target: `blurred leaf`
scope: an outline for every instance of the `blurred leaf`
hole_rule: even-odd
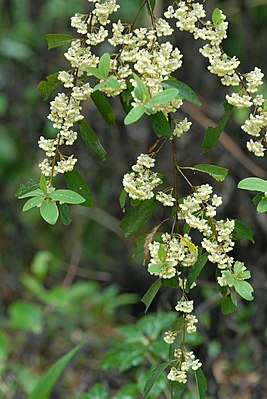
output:
[[[48,46],[48,50],[61,46],[66,44],[70,44],[73,41],[78,39],[74,37],[66,34],[46,34],[45,36]]]
[[[84,142],[101,160],[105,160],[107,157],[107,153],[106,151],[100,142],[96,134],[93,129],[89,126],[87,122],[83,120],[82,120],[78,122],[78,123],[80,130],[81,136]]]
[[[216,8],[215,8],[212,14],[212,22],[216,25],[220,25],[223,20],[222,18],[220,9]]]
[[[143,105],[139,105],[135,107],[131,109],[131,110],[127,115],[124,120],[124,124],[127,125],[131,124],[137,121],[142,117],[145,112],[145,108]]]
[[[81,195],[74,191],[65,189],[58,189],[60,190],[55,190],[55,191],[51,193],[49,197],[53,199],[54,201],[58,201],[62,203],[73,204],[80,204],[84,202],[85,202],[85,200]]]
[[[169,89],[165,89],[162,91],[157,93],[149,100],[149,104],[165,104],[173,100],[177,97],[179,91],[175,88],[167,88]]]
[[[256,207],[263,198],[264,198],[264,194],[262,193],[258,193],[253,197],[252,202],[253,202]]]
[[[59,207],[60,217],[62,222],[64,226],[69,226],[72,222],[72,215],[70,210],[67,204],[63,203],[65,204],[60,204]]]
[[[157,379],[161,374],[167,367],[170,364],[168,363],[162,363],[161,365],[153,369],[150,376],[146,382],[143,393],[144,397],[144,399],[147,399],[149,396],[149,394],[153,387]]]
[[[42,204],[40,208],[40,213],[43,219],[48,223],[52,225],[53,225],[57,222],[59,214],[59,212],[56,204],[52,201],[48,199],[46,199]]]
[[[260,178],[254,177],[249,177],[242,180],[238,183],[238,188],[243,189],[254,191],[267,192],[267,181]]]
[[[261,199],[257,206],[257,212],[262,213],[266,212],[267,210],[267,199],[266,197],[262,199]]]
[[[208,253],[206,252],[200,256],[192,267],[191,266],[187,279],[185,292],[189,292],[191,286],[195,281],[206,264],[208,260]]]
[[[227,296],[222,299],[221,304],[222,313],[225,315],[230,314],[236,311],[237,309],[236,305],[233,303],[231,297]]]
[[[161,111],[154,114],[150,115],[150,120],[152,128],[152,129],[157,137],[169,137],[172,135],[172,131],[170,125],[167,120],[165,116],[162,111]]]
[[[99,69],[103,74],[105,79],[107,78],[110,71],[110,54],[108,53],[104,53],[101,57],[98,65]]]
[[[108,393],[106,389],[102,384],[98,383],[93,386],[93,387],[90,391],[88,395],[86,395],[86,399],[109,399],[109,397]]]
[[[215,165],[205,164],[199,164],[192,167],[187,168],[189,169],[206,173],[212,177],[216,180],[221,182],[224,181],[228,174],[229,170],[229,169],[221,167]]]
[[[159,279],[152,284],[146,293],[141,299],[141,301],[145,304],[146,308],[145,309],[145,313],[146,313],[150,306],[152,302],[159,290],[162,285],[161,280]]]
[[[0,374],[7,366],[7,360],[9,352],[9,343],[8,336],[2,331],[0,331]]]
[[[225,112],[223,116],[216,127],[208,127],[208,128],[205,133],[201,148],[201,153],[204,153],[212,149],[215,145],[219,139],[219,138],[225,127],[230,117],[234,107],[227,102],[224,102],[224,106]]]
[[[64,175],[68,188],[74,191],[82,196],[86,201],[80,204],[82,206],[90,208],[93,206],[92,197],[92,195],[84,179],[80,174],[77,169],[74,168],[71,172],[66,172]]]
[[[25,300],[18,300],[10,304],[8,308],[8,317],[9,315],[8,325],[12,328],[19,329],[23,331],[31,332],[37,334],[41,334],[43,324],[42,319],[42,311],[41,307],[33,303],[29,302]]]
[[[242,280],[235,279],[234,282],[234,286],[238,294],[243,298],[249,301],[252,301],[254,298],[252,294],[253,292],[254,291],[252,286],[247,282]]]
[[[157,201],[153,198],[144,201],[139,205],[132,209],[123,219],[120,224],[120,226],[124,232],[126,237],[127,237],[138,230],[152,214],[157,205]]]
[[[128,85],[126,90],[121,93],[120,94],[120,101],[124,110],[127,115],[133,107],[132,106],[132,102],[133,100],[132,95],[133,87],[130,85]]]
[[[181,397],[181,395],[185,389],[185,384],[176,382],[177,381],[171,381],[170,384],[171,395],[171,399],[177,399]]]
[[[116,118],[112,108],[109,102],[106,98],[102,92],[96,91],[91,94],[91,98],[93,101],[98,110],[108,125],[113,125],[115,122]]]
[[[13,59],[17,61],[23,61],[24,63],[30,59],[34,58],[34,54],[31,48],[26,44],[20,41],[9,38],[5,36],[4,38],[0,40],[0,55],[9,58]]]
[[[168,88],[173,87],[177,89],[178,89],[178,94],[177,98],[179,98],[193,103],[198,106],[201,106],[201,103],[193,89],[184,83],[174,78],[170,78],[170,79],[164,81],[160,84],[165,88]]]
[[[126,191],[123,188],[122,190],[119,197],[119,203],[123,213],[124,211],[125,213],[125,207],[127,196],[128,195]]]
[[[49,396],[54,386],[65,368],[72,358],[81,347],[81,345],[78,345],[75,347],[65,355],[55,362],[41,378],[29,396],[29,399],[48,399]]]
[[[253,233],[247,225],[243,223],[238,220],[235,220],[235,225],[233,233],[233,236],[234,240],[240,240],[244,238],[245,238],[252,242],[253,243],[255,243],[253,235]]]
[[[178,275],[176,275],[170,279],[161,279],[162,285],[163,285],[170,288],[178,288],[179,286],[179,279]]]
[[[31,262],[31,270],[34,275],[40,280],[43,280],[46,276],[50,268],[52,269],[56,269],[57,267],[57,260],[53,254],[53,253],[49,251],[41,250],[36,253],[33,258]]]
[[[38,90],[44,97],[45,102],[51,95],[54,91],[62,85],[62,83],[59,79],[58,81],[58,72],[57,72],[45,77],[45,80],[42,80],[38,85]]]
[[[196,383],[198,391],[198,395],[199,399],[204,399],[206,398],[207,384],[205,376],[201,368],[200,368],[195,371],[195,375]]]
[[[21,185],[16,192],[15,195],[16,198],[21,198],[26,194],[30,192],[39,188],[39,180],[37,179],[32,179],[26,182],[26,183]],[[40,191],[41,193],[41,190]]]

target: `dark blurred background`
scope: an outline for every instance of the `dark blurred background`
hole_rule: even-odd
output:
[[[134,238],[125,239],[118,225],[123,215],[118,202],[122,177],[134,162],[138,154],[145,151],[155,140],[148,126],[143,121],[126,128],[123,124],[124,113],[118,99],[112,102],[117,118],[116,124],[109,128],[101,118],[90,101],[83,106],[87,121],[94,127],[109,155],[107,161],[102,162],[86,149],[79,139],[74,151],[79,160],[78,169],[85,178],[93,194],[94,206],[92,210],[77,207],[73,208],[73,225],[65,227],[59,223],[54,228],[44,223],[35,210],[22,214],[22,204],[14,196],[19,185],[29,179],[39,177],[38,162],[43,155],[36,145],[40,135],[51,135],[51,127],[46,118],[49,108],[37,90],[37,83],[51,73],[69,68],[63,56],[64,48],[48,51],[44,37],[46,33],[72,33],[68,19],[76,12],[87,12],[88,2],[81,0],[0,0],[0,175],[1,195],[0,266],[1,270],[0,289],[0,397],[7,399],[25,398],[39,376],[54,360],[74,343],[83,340],[87,343],[80,366],[70,370],[66,378],[66,388],[58,389],[52,398],[79,398],[75,393],[88,389],[99,379],[109,380],[109,376],[99,372],[98,362],[120,323],[133,323],[143,315],[144,309],[139,300],[153,281],[142,266],[142,256],[132,257],[135,247]],[[257,159],[248,153],[245,146],[247,138],[239,126],[246,117],[246,111],[236,111],[227,126],[226,133],[213,151],[205,155],[198,155],[205,130],[212,121],[216,123],[223,113],[222,105],[226,91],[206,69],[206,61],[198,52],[200,43],[193,40],[190,34],[178,32],[171,38],[184,54],[184,65],[175,76],[196,90],[204,105],[199,109],[188,103],[179,111],[193,122],[193,131],[178,141],[178,163],[187,167],[198,163],[211,163],[230,168],[230,173],[224,184],[215,183],[206,176],[191,175],[194,184],[211,183],[224,200],[220,216],[241,219],[253,230],[256,244],[243,240],[237,243],[233,254],[252,270],[255,299],[254,303],[240,303],[238,315],[221,316],[216,290],[213,285],[214,271],[212,264],[201,276],[200,287],[194,295],[199,307],[200,331],[203,336],[198,352],[208,376],[210,398],[267,399],[266,370],[266,306],[267,214],[257,215],[248,193],[237,191],[236,186],[242,178],[255,175],[267,178],[266,160]],[[230,55],[237,55],[242,61],[242,72],[247,72],[257,65],[267,74],[267,0],[207,1],[206,8],[211,11],[217,6],[224,10],[230,23],[229,37],[223,46]],[[151,309],[172,310],[176,294],[164,289]],[[120,19],[131,21],[142,1],[121,0]],[[171,183],[172,166],[169,160],[169,148],[165,147],[157,162],[157,168]],[[160,209],[149,223],[152,228],[165,216]],[[170,1],[157,0],[157,15]],[[180,192],[188,194],[186,184],[180,181]],[[140,22],[146,23],[148,17],[142,13]],[[46,291],[46,299],[39,294],[43,286]],[[109,303],[117,300],[118,304],[112,308]],[[261,91],[267,95],[267,83]]]

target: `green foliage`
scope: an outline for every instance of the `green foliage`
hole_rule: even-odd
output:
[[[263,192],[263,193],[267,192],[267,181],[260,178],[253,177],[249,177],[240,181],[238,185],[238,188],[252,191],[256,191]]]
[[[206,252],[201,255],[200,255],[195,264],[191,267],[187,278],[186,287],[186,292],[189,292],[191,285],[195,282],[199,275],[202,270],[206,264],[208,260],[208,253]]]
[[[92,195],[84,179],[78,171],[78,170],[74,168],[71,172],[66,172],[64,175],[67,185],[69,189],[74,191],[80,195],[85,201],[79,204],[82,206],[90,208],[93,206]]]
[[[201,148],[201,153],[205,153],[211,150],[216,144],[220,137],[220,136],[224,129],[230,117],[234,107],[227,102],[224,103],[224,108],[225,112],[223,116],[216,127],[208,127],[208,128],[205,133]]]
[[[48,100],[48,99],[54,91],[58,89],[62,84],[62,83],[58,78],[58,74],[57,72],[45,77],[45,80],[42,80],[38,85],[38,89],[40,93],[44,96],[44,101]]]
[[[193,103],[198,106],[201,106],[201,103],[193,89],[186,84],[172,77],[171,79],[166,80],[162,82],[162,86],[165,88],[175,88],[179,91],[176,97],[189,102]]]
[[[213,165],[207,164],[200,164],[198,165],[193,166],[195,167],[190,167],[189,169],[206,173],[208,174],[216,180],[221,182],[224,181],[228,174],[229,170],[229,169]]]
[[[146,308],[145,309],[145,313],[146,313],[150,306],[153,300],[157,294],[162,285],[162,283],[160,279],[158,279],[151,285],[149,289],[146,293],[141,299],[141,301],[145,304]]]
[[[137,206],[132,209],[123,219],[120,224],[120,226],[124,232],[125,236],[127,237],[132,234],[138,231],[140,228],[151,215],[155,209],[157,204],[155,198],[154,198],[147,200],[143,201]]]
[[[48,46],[48,50],[58,47],[63,46],[61,45],[69,44],[74,40],[76,40],[76,38],[70,35],[64,34],[46,34],[45,36]]]
[[[138,105],[130,110],[130,111],[127,115],[124,120],[125,125],[128,125],[133,123],[137,121],[144,115],[145,111],[145,107],[142,105]]]
[[[87,122],[83,120],[82,120],[78,122],[78,123],[80,130],[81,135],[84,142],[92,151],[96,153],[96,154],[100,159],[105,160],[107,157],[107,153],[106,151],[100,142],[96,134],[93,129],[89,126]]]
[[[205,376],[201,368],[199,368],[199,369],[195,371],[195,376],[198,392],[198,398],[200,399],[204,399],[206,398],[207,384]]]
[[[106,98],[104,94],[98,91],[94,91],[91,95],[91,99],[92,99],[99,112],[108,125],[113,125],[115,122],[116,118],[112,108],[109,102]]]
[[[40,334],[42,330],[43,322],[43,318],[42,311],[40,306],[25,300],[17,300],[11,304],[8,310],[8,315],[9,319],[7,325],[13,329],[19,329],[23,331],[31,332],[36,334]]]
[[[172,135],[172,131],[170,125],[167,120],[163,112],[158,112],[149,116],[150,120],[152,129],[157,137],[169,137]]]
[[[81,347],[81,345],[78,345],[70,351],[53,364],[49,369],[38,382],[37,384],[29,396],[29,399],[48,399],[49,396],[53,388],[57,381],[60,377],[65,368],[72,358],[77,352]]]
[[[222,18],[220,9],[216,8],[215,8],[212,14],[212,21],[214,24],[215,25],[219,25],[223,20]]]
[[[156,381],[163,371],[168,367],[169,363],[163,363],[159,365],[159,366],[152,370],[150,377],[147,381],[145,385],[143,395],[144,393],[144,399],[147,399],[149,396],[149,394],[153,387]]]
[[[253,243],[255,243],[253,235],[253,233],[247,225],[243,223],[238,220],[235,220],[235,226],[233,234],[233,238],[236,240],[240,240],[245,238],[252,242]]]

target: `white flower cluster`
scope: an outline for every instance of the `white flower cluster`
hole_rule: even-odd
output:
[[[165,331],[164,337],[164,341],[168,344],[173,344],[178,334],[178,332],[174,331],[167,331],[166,333]]]
[[[218,221],[213,218],[216,216],[216,208],[222,203],[222,199],[216,195],[211,195],[213,190],[209,184],[199,186],[192,195],[187,196],[179,207],[178,218],[184,220],[192,228],[196,229],[203,234],[204,237],[200,245],[209,253],[208,257],[211,262],[216,264],[219,268],[224,269],[231,266],[234,259],[227,254],[233,249],[234,243],[232,239],[232,235],[235,224],[234,220],[222,220]]]
[[[158,174],[150,170],[155,164],[155,159],[146,154],[142,154],[138,156],[136,164],[132,166],[133,172],[128,173],[124,175],[123,181],[123,185],[125,190],[131,198],[141,200],[150,199],[154,197],[154,193],[153,191],[162,181]]]
[[[172,367],[167,377],[169,380],[174,381],[185,384],[187,381],[187,374],[190,368],[194,371],[201,367],[202,363],[197,359],[192,351],[188,352],[187,351],[183,352],[181,349],[177,349],[174,354],[175,358],[176,358],[178,363],[178,367]]]
[[[196,249],[194,245],[190,245],[192,239],[187,235],[181,236],[171,235],[167,233],[161,235],[162,243],[155,241],[149,244],[148,246],[151,258],[150,262],[148,265],[148,270],[153,264],[162,264],[159,253],[160,245],[163,245],[166,252],[166,260],[162,267],[159,271],[153,272],[149,271],[150,274],[158,276],[165,279],[169,279],[173,277],[177,274],[181,274],[177,270],[178,265],[185,267],[189,267],[193,265],[196,261],[198,254]]]
[[[177,137],[181,137],[185,132],[189,131],[190,127],[191,127],[192,123],[187,120],[187,118],[183,118],[185,119],[181,121],[176,123],[173,133],[173,136]]]
[[[156,199],[160,202],[165,206],[173,206],[175,202],[175,198],[173,198],[171,194],[168,194],[161,191],[159,191],[156,196]]]
[[[209,42],[199,49],[201,54],[209,60],[208,70],[219,77],[223,85],[230,86],[242,86],[238,93],[235,92],[230,95],[226,95],[226,99],[232,106],[251,108],[254,104],[255,110],[253,115],[261,118],[265,111],[261,107],[264,101],[261,96],[253,96],[258,90],[259,86],[263,84],[263,79],[264,75],[260,68],[256,67],[248,73],[242,74],[237,71],[241,61],[235,56],[233,57],[228,56],[223,50],[221,46],[222,41],[227,37],[228,24],[225,16],[222,11],[217,9],[217,14],[215,22],[208,20],[204,21],[206,14],[201,3],[189,1],[177,1],[174,6],[170,6],[164,15],[166,19],[175,19],[177,27],[181,30],[189,31],[195,39],[201,39]],[[266,132],[267,124],[265,115],[265,121],[260,129],[263,133],[262,139],[257,141],[250,140],[247,144],[248,150],[259,157],[264,156],[265,149],[263,143],[266,143]],[[255,130],[253,127],[245,131],[250,135],[254,135]]]

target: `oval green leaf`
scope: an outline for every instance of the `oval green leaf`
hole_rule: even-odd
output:
[[[149,100],[148,104],[165,104],[171,101],[176,98],[179,92],[178,91],[176,88],[168,88],[170,89],[166,89],[161,92],[157,93]]]
[[[157,201],[153,198],[148,200],[143,201],[137,206],[132,209],[123,219],[120,224],[120,226],[124,232],[126,237],[135,232],[144,224],[146,220],[150,217],[157,205]]]
[[[267,198],[264,198],[258,203],[257,208],[257,212],[262,213],[267,212]]]
[[[42,203],[42,204],[40,208],[40,213],[43,219],[48,223],[52,225],[53,225],[56,223],[59,216],[59,212],[56,204],[52,201],[48,199]]]
[[[205,376],[201,368],[199,368],[199,369],[195,371],[195,376],[199,399],[204,399],[206,398],[207,384]]]
[[[234,286],[238,294],[243,298],[249,301],[252,301],[254,298],[252,294],[254,290],[252,286],[247,282],[242,280],[235,279],[234,284]]]
[[[238,188],[252,191],[267,192],[267,181],[260,178],[254,177],[249,177],[242,180],[238,183]]]
[[[145,108],[143,105],[139,105],[133,108],[132,109],[125,118],[124,120],[124,124],[127,125],[128,125],[135,122],[141,118],[145,112]]]
[[[88,187],[86,182],[77,169],[74,168],[71,172],[66,172],[64,175],[67,185],[69,189],[74,191],[82,196],[85,200],[85,202],[81,203],[81,207],[82,206],[90,208],[93,206],[92,195]]]
[[[145,313],[146,313],[150,306],[152,302],[159,290],[162,285],[161,280],[159,279],[152,284],[146,293],[141,299],[141,301],[145,304],[146,308],[145,309]]]
[[[60,203],[75,204],[80,204],[86,201],[85,200],[80,194],[79,194],[71,190],[65,189],[55,190],[51,195],[50,193],[50,198],[51,198],[55,201],[59,201]]]
[[[24,204],[22,211],[23,212],[27,211],[31,209],[40,205],[44,201],[44,197],[42,196],[38,196],[30,199]]]
[[[104,94],[98,91],[96,91],[91,94],[91,98],[93,101],[99,112],[105,121],[108,125],[113,125],[115,122],[115,115],[111,106]]]
[[[46,34],[45,36],[48,46],[48,48],[49,50],[63,45],[68,44],[77,39],[77,38],[74,37],[70,35],[64,34]]]
[[[151,374],[147,381],[146,382],[143,393],[144,397],[144,399],[147,399],[156,381],[161,374],[166,368],[169,364],[170,363],[162,363],[161,365],[152,370]]]
[[[229,169],[221,167],[215,165],[205,164],[199,164],[189,168],[192,170],[199,171],[208,174],[216,180],[221,182],[224,181],[228,174],[229,170]]]
[[[154,114],[150,115],[150,120],[152,128],[152,129],[157,137],[169,137],[172,135],[172,131],[170,125],[162,111],[161,111]]]
[[[172,78],[162,82],[161,84],[164,88],[168,88],[173,87],[177,89],[178,89],[178,98],[185,100],[189,102],[193,103],[198,106],[201,106],[201,103],[193,89],[186,84],[174,78]]]
[[[88,124],[85,120],[82,120],[78,122],[78,123],[80,130],[81,135],[84,142],[92,151],[96,153],[96,154],[100,159],[105,160],[107,157],[107,153],[106,151],[100,142],[95,132],[94,131]]]

